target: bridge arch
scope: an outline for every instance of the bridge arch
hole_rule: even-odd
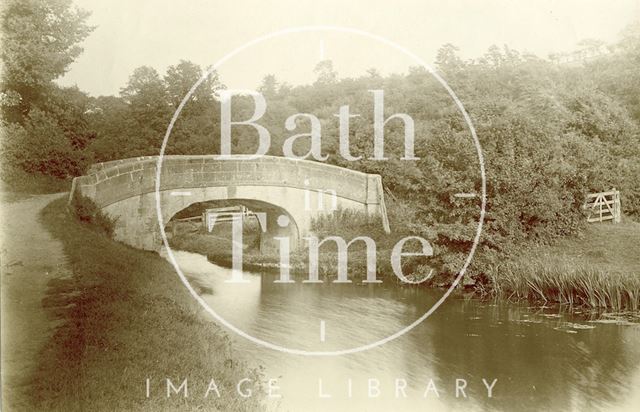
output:
[[[250,202],[273,205],[273,212],[267,215],[267,234],[278,235],[276,210],[284,210],[291,217],[297,233],[289,232],[298,240],[310,232],[312,219],[329,212],[333,207],[359,210],[371,215],[378,215],[385,230],[389,230],[380,175],[368,174],[323,163],[270,156],[265,156],[255,159],[239,156],[223,159],[214,155],[196,156],[163,156],[159,194],[164,227],[176,213],[195,203],[213,200],[243,199]],[[159,222],[157,218],[155,190],[158,158],[153,156],[119,160],[97,164],[91,167],[87,174],[74,179],[70,196],[81,194],[90,198],[108,215],[116,220],[115,239],[144,250],[158,250],[162,245]]]
[[[208,198],[210,194],[193,192],[188,198],[187,204],[183,207],[177,202],[167,205],[172,209],[167,211],[168,219],[165,224],[165,228],[172,218],[182,211],[196,204],[221,202],[221,205],[227,206],[234,205],[242,205],[247,207],[250,211],[255,213],[258,220],[259,239],[260,239],[259,245],[260,251],[272,250],[277,249],[278,243],[273,239],[276,237],[289,237],[291,248],[295,248],[299,244],[300,238],[300,232],[299,225],[296,219],[283,205],[279,205],[265,201],[263,197],[255,195],[250,198],[246,197],[222,198]],[[286,216],[288,224],[282,227],[278,222],[279,216]],[[175,213],[172,212],[177,209]]]

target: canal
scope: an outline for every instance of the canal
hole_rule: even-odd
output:
[[[640,402],[640,329],[636,317],[607,314],[595,316],[577,311],[570,314],[557,307],[532,307],[528,305],[470,299],[454,294],[419,326],[389,343],[360,353],[327,357],[312,357],[287,354],[264,348],[230,331],[236,348],[252,366],[263,366],[265,378],[276,379],[273,393],[283,395],[272,400],[275,410],[353,410],[353,406],[372,411],[407,410],[511,410],[516,407],[521,410],[628,410]],[[204,291],[202,296],[211,308],[238,328],[254,337],[285,347],[309,351],[335,351],[365,345],[394,333],[417,319],[442,296],[443,291],[399,287],[388,284],[366,285],[354,284],[277,284],[275,275],[246,273],[247,284],[225,283],[230,276],[230,270],[211,264],[203,255],[173,251],[183,273]]]

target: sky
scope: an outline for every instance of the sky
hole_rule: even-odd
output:
[[[459,47],[462,58],[478,58],[492,45],[508,46],[519,51],[532,53],[546,58],[550,53],[572,51],[580,40],[590,38],[613,42],[625,26],[635,19],[640,19],[640,0],[460,0],[456,1],[410,0],[330,0],[326,1],[290,0],[267,1],[261,0],[188,0],[73,0],[76,5],[91,12],[89,23],[97,27],[83,43],[84,51],[58,83],[67,86],[76,86],[94,96],[118,94],[135,68],[144,65],[153,67],[163,75],[168,66],[176,64],[183,58],[207,68],[230,52],[261,36],[290,27],[326,25],[353,28],[381,36],[409,50],[429,64],[434,63],[438,48],[450,42]],[[255,88],[266,74],[274,74],[277,79],[294,85],[312,82],[315,77],[313,69],[321,59],[331,59],[340,77],[355,77],[373,67],[383,74],[402,72],[418,63],[396,49],[376,40],[348,33],[320,31],[290,34],[262,42],[244,50],[225,62],[217,71],[226,87],[240,89]]]

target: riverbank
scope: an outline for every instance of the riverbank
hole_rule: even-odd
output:
[[[552,245],[532,245],[524,248],[498,263],[488,263],[487,259],[478,259],[483,268],[465,276],[461,286],[472,291],[480,298],[497,298],[510,301],[528,301],[539,305],[558,304],[595,310],[640,311],[640,251],[633,245],[640,245],[640,223],[629,220],[619,224],[589,224],[581,235],[568,237]],[[170,240],[171,246],[177,249],[206,255],[211,262],[224,267],[231,267],[230,241],[220,236],[215,237],[201,232],[179,234]],[[247,246],[243,259],[243,268],[249,271],[279,273],[279,256],[275,254],[263,254]],[[321,278],[332,279],[336,277],[337,253],[329,248],[319,256],[319,273]],[[366,271],[366,257],[362,250],[355,249],[349,256],[349,274],[352,279],[364,278]],[[292,274],[304,277],[309,274],[306,253],[292,253],[290,260]],[[399,281],[396,277],[388,275],[392,272],[388,264],[389,251],[379,250],[377,267],[378,278]],[[420,279],[429,271],[428,267],[406,261],[402,266],[409,279]],[[453,276],[440,274],[425,282],[423,286],[432,287],[448,287]]]
[[[505,262],[486,268],[487,284],[480,286],[482,293],[510,300],[529,300],[540,304],[557,303],[599,310],[606,309],[617,311],[640,311],[640,223],[628,220],[618,224],[605,223],[588,225],[584,232],[578,237],[565,238],[553,245],[535,246],[516,254]]]
[[[205,255],[210,262],[222,267],[232,268],[232,261],[231,244],[229,240],[221,237],[199,232],[185,233],[172,237],[169,241],[171,247],[180,250]],[[280,257],[278,253],[263,253],[248,245],[256,242],[250,241],[245,244],[245,252],[243,252],[243,270],[253,272],[280,273]],[[318,256],[318,274],[321,279],[335,280],[337,276],[338,252],[335,244],[323,245],[322,251]],[[366,270],[367,261],[366,250],[360,245],[355,244],[349,248],[348,262],[349,278],[355,281],[360,281],[366,279],[367,268]],[[392,275],[393,271],[390,262],[391,250],[387,249],[377,250],[376,274],[378,279],[383,279],[387,282],[400,282],[398,278]],[[292,277],[305,278],[309,275],[308,255],[306,251],[292,251],[289,257],[289,272]],[[403,270],[407,277],[412,280],[419,279],[428,273],[427,268],[421,268],[406,257],[403,262]]]
[[[88,225],[79,222],[66,211],[66,199],[58,199],[43,209],[42,220],[47,229],[63,244],[71,274],[68,279],[51,282],[44,303],[52,315],[62,323],[41,353],[39,367],[33,379],[33,391],[39,410],[216,410],[255,410],[261,408],[263,399],[260,371],[249,369],[232,350],[227,334],[207,318],[179,280],[170,264],[156,254],[137,250],[111,240]],[[177,395],[166,398],[164,381],[170,378],[177,388],[183,380],[201,382],[205,387],[189,387],[189,393],[205,393],[212,377],[219,389],[220,397],[211,391],[209,398]],[[254,396],[244,399],[233,394],[236,383],[244,377],[252,380],[244,386],[253,390]],[[150,379],[152,392],[146,398],[146,379]]]

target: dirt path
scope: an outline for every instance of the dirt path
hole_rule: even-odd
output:
[[[52,332],[56,322],[48,318],[42,304],[49,279],[67,276],[65,259],[62,244],[51,236],[39,221],[39,213],[50,202],[63,194],[20,196],[0,192],[0,236],[2,273],[1,282],[1,296],[2,312],[1,316],[2,360],[2,411],[18,411],[29,410],[30,394],[30,379],[38,360],[38,353]]]

